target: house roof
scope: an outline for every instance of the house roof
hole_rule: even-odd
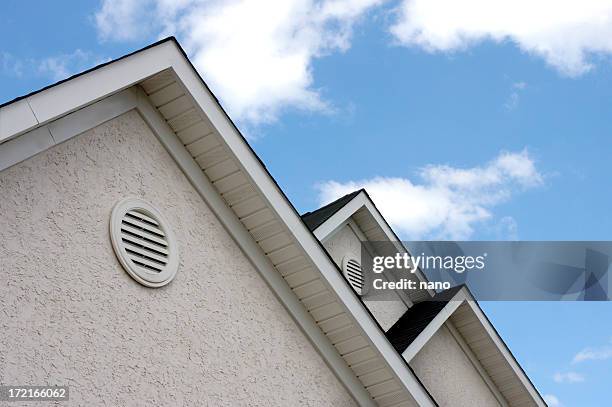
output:
[[[405,361],[394,349],[375,320],[344,279],[333,261],[320,242],[308,228],[286,196],[199,75],[176,40],[168,38],[143,49],[2,105],[0,109],[0,171],[130,110],[137,109],[180,168],[238,243],[281,302],[347,389],[360,405],[412,405],[435,406],[436,402]]]
[[[337,266],[322,246],[319,235],[329,232],[326,227],[347,214],[362,218],[370,239],[380,236],[398,240],[364,191],[356,191],[312,218],[312,225],[319,223],[313,232],[294,207],[199,75],[176,40],[168,38],[124,57],[106,63],[0,106],[0,171],[101,123],[132,109],[137,109],[188,178],[234,238],[346,388],[361,405],[436,405],[435,401],[385,335],[378,324],[341,275]],[[470,326],[476,322],[483,340],[491,341],[501,353],[498,363],[509,363],[516,376],[509,391],[520,385],[533,400],[541,399],[494,331],[469,301],[464,300],[461,310],[449,308],[450,302],[412,342],[408,349],[442,316],[455,312],[454,317]]]
[[[388,338],[395,348],[409,363],[443,326],[447,328],[465,354],[503,406],[525,406],[530,405],[545,406],[546,404],[533,384],[471,294],[467,286],[461,285],[438,293],[432,300],[417,304],[407,311],[387,333]]]
[[[302,218],[318,239],[324,243],[329,238],[351,218],[363,234],[363,238],[369,242],[390,242],[399,253],[408,251],[378,209],[365,189],[362,188],[344,196],[317,210],[303,214]],[[435,292],[431,290],[411,290],[406,292],[399,290],[398,294],[409,304],[429,299]],[[425,275],[419,270],[409,277],[418,281],[426,281]]]
[[[403,353],[406,349],[445,307],[459,291],[464,286],[460,285],[437,293],[430,299],[416,304],[409,308],[391,328],[386,332],[386,336],[394,347],[399,353]]]
[[[451,328],[456,325],[457,338],[464,338],[469,347],[465,352],[473,354],[473,359],[484,368],[483,378],[493,377],[491,389],[499,394],[499,400],[509,399],[509,405],[545,405],[544,401],[505,343],[474,299],[465,285],[460,285],[438,293],[431,292],[431,296],[421,296],[387,332],[386,336],[393,346],[407,361],[411,360],[444,323]],[[406,250],[380,213],[365,190],[359,190],[345,196],[318,210],[303,215],[318,221],[312,232],[323,242],[349,218],[354,218],[360,227],[366,230],[368,240],[382,240],[381,236],[385,236],[389,241],[396,241],[398,250]]]
[[[142,52],[148,49],[153,48],[163,43],[171,41],[177,42],[175,38],[171,36],[159,40],[140,49],[119,57],[97,65],[89,69],[82,71],[36,90],[30,92],[26,94],[18,96],[5,102],[0,103],[0,109],[7,106],[40,93],[74,79],[87,74],[93,71],[98,70],[110,64],[112,64]]]
[[[361,192],[366,190],[360,189],[344,196],[314,211],[305,213],[301,215],[304,222],[311,231],[313,231],[326,221],[338,211],[342,208]]]

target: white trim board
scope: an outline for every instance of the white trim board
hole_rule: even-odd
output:
[[[387,238],[396,248],[399,253],[408,252],[401,241],[400,241],[384,219],[372,201],[364,191],[360,191],[357,195],[313,231],[314,235],[323,243],[333,237],[352,216],[361,208],[365,208],[374,219]],[[419,268],[415,274],[420,281],[426,281],[426,278]],[[436,293],[431,289],[427,291],[431,297]],[[402,296],[407,298],[407,295]]]
[[[458,342],[483,378],[503,406],[508,403],[489,375],[485,373],[473,350],[467,345],[466,341],[452,324],[450,319],[460,306],[465,304],[477,319],[481,327],[486,331],[489,338],[493,341],[495,348],[501,355],[530,396],[532,401],[537,405],[545,407],[546,405],[535,388],[508,349],[467,289],[463,286],[455,295],[408,347],[401,354],[409,363],[416,355],[443,326],[451,327],[451,332],[455,338],[462,338]]]
[[[103,99],[98,102],[36,128],[24,134],[0,144],[0,171],[12,166],[96,126],[137,107],[137,97],[132,89],[128,89]]]
[[[416,355],[429,341],[444,324],[457,308],[464,302],[465,297],[460,290],[445,306],[427,326],[402,353],[402,355],[407,362],[410,362]]]
[[[538,406],[546,407],[546,404],[527,376],[497,332],[488,319],[484,314],[470,293],[465,289],[467,298],[466,302],[474,313],[495,344],[496,347],[501,353],[504,358],[527,391]]]
[[[354,237],[361,241],[369,255],[372,259],[376,254],[373,247],[369,243],[366,236],[364,234],[357,223],[350,217],[345,222],[340,224],[326,239],[327,241],[345,227],[349,228]],[[414,304],[404,290],[395,290],[396,293],[401,301],[405,304],[408,309]],[[383,274],[387,281],[396,281],[395,277],[387,271],[384,271]]]
[[[30,95],[0,108],[0,143],[4,142],[34,128],[66,115],[74,111],[134,85],[149,77],[174,65],[180,53],[177,53],[176,45],[171,41],[163,41],[152,46],[82,74]]]
[[[545,405],[539,394],[522,369],[511,354],[506,346],[473,298],[467,289],[463,288],[455,296],[415,340],[401,355],[409,362],[429,340],[448,320],[462,303],[467,303],[494,342],[497,349],[511,367],[514,373],[537,405]],[[402,243],[398,241],[395,235],[365,192],[363,190],[313,231],[318,240],[325,242],[341,229],[356,212],[362,208],[366,208],[376,221],[390,241],[394,243],[400,252],[406,251]],[[494,393],[499,392],[496,387]],[[433,295],[433,291],[429,290],[430,294]],[[420,273],[421,278],[425,277]]]
[[[494,395],[501,407],[509,407],[507,402],[484,369],[474,353],[458,331],[457,331],[452,322],[447,320],[444,325],[444,326],[449,332],[455,340],[472,365],[474,367],[489,389]]]
[[[449,319],[452,315],[466,300],[465,292],[461,290],[446,305],[421,333],[402,354],[402,355],[409,363],[418,353],[432,338],[440,329],[448,329],[452,336],[492,393],[502,407],[508,407],[507,402],[484,370],[474,354],[460,334],[456,330]]]

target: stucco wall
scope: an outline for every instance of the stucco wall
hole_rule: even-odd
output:
[[[423,348],[415,355],[410,364],[421,381],[433,396],[440,406],[465,407],[486,407],[499,406],[497,400],[452,335],[446,326],[442,326]]]
[[[203,405],[347,406],[355,404],[258,274],[137,113],[130,112],[0,173],[0,383],[39,385],[56,384],[70,386],[70,405],[144,406]],[[129,277],[116,260],[109,240],[108,223],[113,204],[127,196],[137,196],[155,204],[170,221],[179,242],[181,266],[173,283],[160,289],[144,288]]]
[[[350,254],[358,259],[361,259],[361,242],[356,233],[352,230],[350,226],[345,225],[331,236],[328,240],[324,242],[324,246],[336,264],[342,268],[342,261],[345,256]],[[408,310],[405,304],[398,295],[396,300],[390,300],[387,295],[384,301],[375,299],[369,300],[364,297],[364,303],[384,330],[387,330]]]

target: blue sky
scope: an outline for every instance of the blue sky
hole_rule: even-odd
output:
[[[183,0],[176,2],[123,0],[117,3],[79,2],[48,3],[2,2],[0,13],[0,98],[3,102],[104,61],[121,56],[171,33],[176,36],[296,207],[303,213],[353,188],[366,186],[385,216],[405,238],[521,239],[526,240],[609,240],[612,227],[610,174],[612,87],[612,26],[596,16],[612,16],[612,5],[600,2],[553,6],[548,2],[530,6],[519,2],[493,2],[465,1],[459,10],[450,2],[355,0],[324,1],[292,0],[278,4]],[[612,303],[485,303],[483,307],[541,392],[550,396],[550,406],[606,406],[612,376]]]

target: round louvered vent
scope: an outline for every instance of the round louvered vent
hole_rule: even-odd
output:
[[[167,223],[159,211],[146,202],[136,198],[128,198],[117,203],[112,212],[110,226],[110,232],[112,244],[119,261],[129,274],[138,282],[149,287],[160,287],[169,283],[177,273],[178,267],[178,256],[175,238]]]
[[[344,275],[347,280],[352,287],[358,295],[363,295],[365,291],[365,280],[361,265],[361,263],[353,257],[347,256],[343,258],[342,270]]]

